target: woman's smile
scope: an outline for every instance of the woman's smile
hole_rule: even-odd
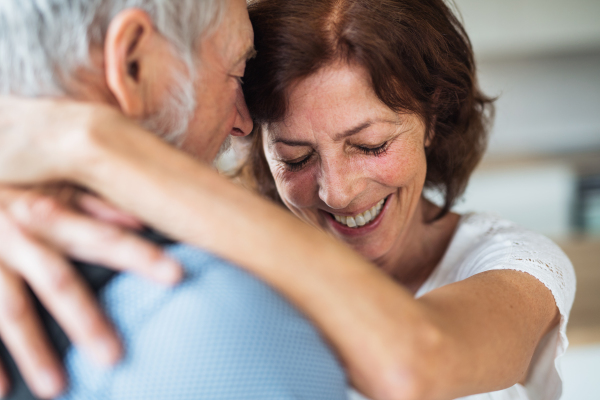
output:
[[[380,200],[374,205],[361,212],[351,212],[343,213],[339,211],[332,213],[327,211],[321,210],[324,215],[328,225],[335,231],[344,236],[350,236],[354,237],[369,234],[379,227],[384,216],[390,196]]]

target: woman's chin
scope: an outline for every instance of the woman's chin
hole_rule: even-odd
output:
[[[375,264],[378,264],[378,261],[385,259],[386,254],[389,254],[390,250],[390,246],[384,246],[383,243],[376,243],[370,244],[365,243],[361,244],[349,245],[352,249],[366,259]]]

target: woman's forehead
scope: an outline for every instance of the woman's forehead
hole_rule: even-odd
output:
[[[369,121],[394,119],[396,114],[377,97],[371,86],[369,78],[363,68],[352,66],[344,65],[323,68],[316,73],[294,84],[287,92],[287,100],[286,115],[282,121],[276,122],[270,124],[275,131],[285,131],[289,128],[309,125],[323,127],[329,125],[337,130],[344,131]]]
[[[326,101],[330,101],[332,96],[339,101],[346,100],[350,98],[376,97],[372,87],[370,77],[366,69],[360,65],[355,63],[336,62],[336,63],[326,65],[307,77],[296,80],[286,91],[286,96],[290,103],[295,103],[296,107],[300,105],[318,103],[324,106]]]

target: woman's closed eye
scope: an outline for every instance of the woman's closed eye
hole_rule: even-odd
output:
[[[311,153],[304,156],[289,160],[279,160],[284,164],[286,169],[291,172],[296,172],[301,170],[305,167],[312,157],[314,153]],[[380,156],[385,154],[389,147],[391,141],[387,141],[375,147],[364,146],[355,145],[354,147],[362,153],[366,155],[376,156]]]
[[[305,167],[306,165],[310,160],[312,156],[312,153],[311,153],[301,157],[291,160],[281,160],[285,165],[286,169],[291,172],[295,172],[299,171]]]
[[[390,142],[391,141],[387,141],[378,146],[373,147],[367,146],[362,146],[356,145],[355,147],[361,152],[366,155],[380,156],[381,155],[385,154],[389,146]]]

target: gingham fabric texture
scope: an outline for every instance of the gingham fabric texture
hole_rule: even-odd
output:
[[[126,347],[126,357],[117,367],[110,369],[99,368],[76,348],[70,348],[65,360],[70,379],[70,389],[61,399],[109,400],[198,399],[223,400],[254,399],[258,400],[279,399],[341,400],[347,398],[347,383],[343,369],[316,330],[297,310],[265,284],[244,271],[204,252],[185,245],[173,245],[167,250],[182,263],[186,270],[186,280],[171,290],[129,274],[122,274],[114,278],[100,293],[101,304],[120,331]]]

